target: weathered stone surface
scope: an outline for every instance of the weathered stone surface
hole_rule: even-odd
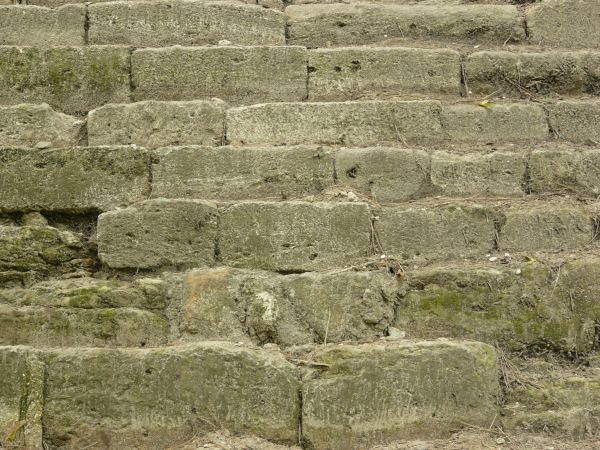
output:
[[[101,308],[105,309],[128,308],[137,308],[151,310],[157,312],[162,310],[167,306],[166,302],[165,285],[160,279],[146,278],[141,278],[131,282],[127,282],[116,280],[104,280],[84,277],[80,278],[40,282],[26,288],[4,289],[0,291],[0,303],[17,307],[38,307],[78,309],[88,309]]]
[[[181,199],[177,200],[156,199],[145,201],[124,209],[111,211],[100,215],[98,219],[98,250],[101,260],[111,268],[153,268],[163,266],[199,266],[213,263],[217,230],[217,209],[215,205],[206,201]]]
[[[284,203],[258,202],[240,203],[221,210],[218,246],[222,263],[233,267],[265,269],[283,271],[312,270],[350,265],[353,259],[367,256],[369,245],[370,215],[368,205],[360,203],[309,203],[293,201]]]
[[[534,150],[529,158],[530,180],[529,185],[532,192],[536,193],[565,192],[572,192],[580,195],[597,197],[600,193],[600,150],[567,149],[552,150]]]
[[[326,348],[311,355],[315,362],[327,364],[325,369],[303,384],[303,428],[305,439],[316,449],[343,448],[368,448],[372,445],[406,438],[449,435],[457,426],[466,423],[483,426],[490,423],[496,414],[496,403],[499,393],[495,351],[490,345],[473,342],[430,341],[432,342],[389,344],[373,344],[355,347],[346,345]]]
[[[598,16],[600,12],[600,4],[594,0],[544,0],[544,2],[534,5],[527,10],[526,14],[530,40],[534,43],[548,46],[571,47],[600,48],[600,38],[598,24]]]
[[[339,49],[317,49],[309,52],[309,100],[316,101],[354,100],[366,97],[388,97],[396,95],[431,94],[443,94],[458,95],[460,90],[460,60],[459,53],[453,50],[445,49],[399,48],[343,48]]]
[[[227,138],[233,144],[257,144],[268,143],[276,145],[290,145],[311,143],[326,144],[336,144],[348,146],[365,146],[410,143],[419,143],[440,140],[442,130],[439,118],[441,104],[436,101],[365,101],[359,102],[306,103],[277,103],[234,108],[227,111]]]
[[[424,5],[379,5],[366,3],[350,4],[308,5],[290,6],[285,9],[289,19],[289,44],[319,47],[381,43],[395,39],[430,39],[477,42],[503,43],[507,41],[519,42],[525,39],[525,29],[523,20],[515,6],[501,5],[428,6]]]
[[[152,347],[166,344],[169,328],[166,320],[158,315],[150,312],[132,308],[110,308],[88,309],[66,308],[49,308],[30,306],[18,307],[0,304],[0,345],[32,345],[38,347],[82,346],[101,347],[108,346],[112,347],[119,346],[130,347],[145,346]]]
[[[159,0],[157,1],[124,1],[94,4],[89,7],[89,44],[122,44],[137,47],[161,47],[173,45],[196,45],[217,44],[221,40],[227,40],[234,44],[245,45],[285,45],[285,15],[271,9],[258,8],[254,6],[230,2]]]
[[[300,47],[226,47],[176,47],[135,50],[132,56],[132,80],[135,87],[133,94],[134,100],[185,100],[217,97],[233,104],[245,104],[275,101],[303,101],[307,96],[307,51]]]
[[[546,361],[531,358],[533,359],[517,360],[520,370],[526,373],[530,383],[519,383],[507,392],[507,403],[503,409],[503,424],[508,429],[521,432],[525,431],[561,437],[567,436],[575,440],[594,438],[600,431],[600,411],[597,406],[600,401],[600,375],[597,368],[574,370],[564,369]]]
[[[142,200],[148,197],[148,156],[146,150],[129,147],[120,148],[73,148],[52,150],[24,149],[0,149],[0,180],[0,211],[63,211],[104,210]]]
[[[516,104],[496,105],[492,107],[483,107],[471,104],[457,105],[450,105],[442,107],[442,123],[448,138],[453,141],[489,143],[494,142],[519,142],[547,140],[550,136],[545,111],[540,107],[536,105],[514,103]]]
[[[35,226],[0,226],[0,286],[6,284],[11,285],[21,278],[19,274],[27,274],[36,279],[54,275],[84,271],[90,268],[94,263],[84,246],[82,236],[68,231],[61,231],[53,227]]]
[[[548,106],[550,123],[555,134],[559,139],[574,142],[600,144],[600,102],[586,102],[562,101],[555,104]]]
[[[184,442],[196,435],[222,428],[284,442],[297,442],[299,408],[299,378],[295,368],[278,353],[247,349],[232,344],[207,342],[194,345],[145,350],[74,349],[57,352],[48,359],[44,426],[47,431],[45,438],[49,444],[79,448],[90,442],[103,442],[106,447],[138,449],[153,447],[167,447],[174,442]]]
[[[66,5],[57,9],[48,9],[40,7],[15,5],[16,6],[0,6],[0,28],[3,32],[0,36],[0,45],[41,46],[71,46],[84,45],[85,29],[84,25],[85,19],[85,5]]]
[[[44,365],[37,357],[36,353],[27,347],[0,347],[0,444],[7,448],[36,449],[42,447],[42,424],[44,369]]]
[[[413,207],[386,207],[377,212],[379,220],[375,222],[375,229],[377,233],[385,254],[405,259],[436,259],[451,258],[456,259],[464,257],[484,255],[493,248],[495,235],[494,218],[494,212],[490,209],[478,206],[455,205],[453,206]]]
[[[337,152],[335,158],[338,181],[341,185],[350,187],[371,196],[375,200],[381,202],[398,202],[418,198],[425,195],[428,189],[428,178],[430,167],[430,157],[425,151],[375,147],[362,149],[342,149]]]
[[[149,147],[156,147],[172,145],[221,145],[224,139],[225,129],[224,119],[226,105],[218,100],[208,101],[170,102],[146,101],[129,104],[110,104],[91,111],[88,117],[88,145],[123,145],[134,144]]]
[[[439,189],[444,195],[455,196],[471,196],[475,195],[498,196],[505,196],[524,195],[522,185],[524,181],[526,169],[524,156],[518,153],[498,152],[483,155],[475,154],[455,155],[440,151],[432,153],[431,170],[431,181],[434,187]]]
[[[537,207],[509,210],[505,211],[506,221],[502,226],[499,236],[499,248],[504,251],[525,251],[560,250],[576,248],[591,242],[593,237],[593,229],[591,215],[579,209],[553,206],[554,207]]]
[[[29,105],[23,104],[14,106],[0,106],[0,140],[2,147],[18,146],[23,147],[32,147],[41,142],[48,142],[51,147],[57,147],[75,145],[79,145],[83,139],[83,130],[84,122],[73,117],[54,111],[48,104],[36,105]]]
[[[70,114],[84,114],[96,107],[109,102],[128,102],[130,90],[129,83],[129,49],[122,47],[100,47],[59,47],[46,49],[29,47],[0,47],[0,104],[35,103],[45,102],[57,109]]]
[[[386,272],[364,272],[342,271],[293,275],[275,275],[271,272],[251,271],[225,268],[192,271],[185,275],[181,297],[174,300],[181,308],[180,330],[184,339],[207,340],[249,341],[260,344],[273,343],[285,346],[328,342],[357,341],[370,341],[383,337],[394,318],[394,309],[397,303],[400,284],[396,277]]]
[[[269,198],[289,199],[317,194],[334,184],[333,157],[329,152],[315,147],[304,146],[291,148],[177,147],[163,148],[153,152],[152,181],[152,193],[153,197],[178,198],[196,198],[233,200]]]
[[[541,53],[530,53],[499,51],[485,51],[471,54],[468,58],[466,64],[466,81],[469,91],[476,96],[492,95],[497,96],[508,95],[512,96],[519,95],[528,99],[531,95],[566,94],[571,94],[575,95],[584,93],[595,94],[600,93],[600,80],[597,74],[600,63],[600,53],[587,51],[565,52],[550,51]]]
[[[500,345],[504,348],[517,352],[557,352],[565,354],[588,354],[594,347],[594,325],[600,314],[597,302],[598,288],[597,278],[600,274],[600,261],[591,258],[560,265],[560,274],[557,266],[545,266],[536,262],[509,267],[493,267],[487,266],[431,268],[408,273],[408,291],[401,301],[394,326],[406,332],[408,338],[425,339],[441,336],[462,339],[467,338]]]

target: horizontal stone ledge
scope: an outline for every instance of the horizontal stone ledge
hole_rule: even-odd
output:
[[[474,104],[445,105],[438,101],[370,101],[315,103],[270,103],[228,109],[227,114],[227,137],[230,144],[249,145],[271,144],[276,145],[292,145],[309,143],[363,147],[377,145],[405,146],[409,144],[428,145],[446,142],[490,143],[515,142],[538,142],[550,139],[548,124],[544,110],[537,105],[523,104],[503,104],[487,108]]]
[[[83,115],[92,109],[109,102],[129,102],[130,92],[129,78],[130,74],[130,55],[129,48],[114,46],[72,47],[61,47],[47,48],[0,46],[0,105],[9,105],[19,103],[47,103],[56,109],[69,114]]]
[[[134,86],[133,95],[134,100],[179,100],[220,98],[232,104],[247,104],[274,101],[301,101],[307,97],[307,51],[301,47],[271,47],[267,46],[239,47],[228,46],[210,47],[181,47],[142,49],[135,50],[132,55],[132,82]]]
[[[281,12],[240,3],[226,2],[163,0],[156,1],[124,1],[91,4],[88,8],[89,22],[89,44],[120,44],[138,47],[159,47],[173,45],[215,45],[224,40],[240,45],[285,45],[285,15]]]
[[[477,96],[520,96],[524,98],[541,95],[562,94],[575,95],[588,94],[595,95],[600,92],[600,52],[594,51],[547,51],[534,53],[522,52],[494,51],[475,52],[467,57],[465,68],[466,84],[470,94]]]
[[[55,111],[47,104],[20,104],[12,106],[0,106],[0,140],[2,147],[61,147],[85,144],[84,121],[74,117]]]
[[[561,101],[546,106],[549,112],[549,118],[551,127],[553,132],[558,139],[581,143],[589,144],[597,147],[600,146],[600,101]]]
[[[309,101],[328,101],[355,100],[361,98],[373,98],[397,95],[432,94],[443,94],[459,96],[460,90],[460,56],[458,51],[447,49],[405,48],[368,48],[355,47],[351,48],[321,49],[309,51]]]
[[[59,46],[76,46],[85,44],[85,23],[86,9],[85,5],[66,5],[56,9],[51,9],[35,6],[25,6],[21,5],[3,6],[0,2],[0,28],[3,32],[0,36],[0,45],[40,46],[44,47]]]
[[[222,145],[225,137],[225,113],[226,105],[223,101],[215,99],[211,101],[187,101],[175,102],[145,101],[128,104],[108,104],[90,112],[87,120],[88,142],[91,146],[103,145],[125,145],[134,144],[150,148],[174,145]]]
[[[288,6],[285,11],[288,17],[288,44],[303,45],[311,48],[370,44],[409,40],[445,40],[503,44],[507,42],[520,42],[526,39],[524,19],[514,5],[462,5],[454,6],[432,5],[381,5],[365,3],[340,4],[317,4]]]
[[[0,150],[0,178],[4,181],[0,187],[0,211],[9,212],[36,211],[54,211],[69,212],[102,211],[144,200],[149,195],[148,170],[149,156],[147,150],[131,147],[100,147],[96,148],[82,147],[84,148],[39,149],[5,148]]]

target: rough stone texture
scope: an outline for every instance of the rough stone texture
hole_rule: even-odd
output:
[[[84,271],[94,264],[83,244],[82,236],[68,231],[61,231],[55,228],[46,226],[8,226],[0,225],[0,286],[11,285],[16,281],[45,278],[50,275],[59,275]]]
[[[32,147],[41,142],[48,142],[51,147],[58,147],[74,145],[79,145],[83,139],[83,130],[84,122],[73,117],[54,111],[48,104],[34,105],[20,105],[4,107],[0,105],[0,140],[2,147]]]
[[[493,248],[495,234],[493,210],[478,206],[456,205],[452,206],[422,207],[386,207],[377,212],[379,220],[375,222],[375,228],[385,254],[406,259],[438,259],[449,258],[456,259],[464,257],[484,255]]]
[[[598,294],[597,278],[600,274],[600,264],[597,258],[561,264],[559,275],[557,267],[545,266],[536,262],[509,267],[502,266],[448,267],[426,269],[412,272],[408,276],[408,291],[397,309],[397,319],[393,326],[406,332],[408,339],[429,339],[442,335],[451,338],[480,340],[516,352],[555,352],[572,355],[589,353],[594,347],[595,323],[600,315],[600,311],[595,299]]]
[[[182,296],[172,302],[182,305],[180,329],[185,339],[208,340],[249,341],[260,344],[273,343],[285,346],[327,342],[360,341],[370,341],[381,338],[394,318],[394,309],[397,303],[400,283],[395,276],[385,272],[369,272],[337,271],[284,276],[266,272],[221,268],[191,271],[184,276]]]
[[[336,346],[317,351],[312,355],[315,362],[327,364],[326,368],[303,384],[303,430],[307,441],[316,449],[343,448],[368,448],[372,445],[402,439],[432,436],[438,438],[451,433],[457,425],[465,423],[482,426],[491,423],[496,413],[495,403],[499,395],[495,351],[490,345],[473,342],[461,342],[434,341],[430,342],[353,346]]]
[[[226,47],[181,48],[177,47],[136,50],[132,56],[132,81],[135,87],[133,94],[135,100],[151,99],[156,100],[185,100],[217,97],[233,104],[247,104],[274,101],[303,101],[307,96],[307,53],[304,48],[296,47]]]
[[[453,50],[440,49],[384,48],[344,48],[340,49],[317,49],[309,52],[309,100],[317,101],[355,100],[366,97],[388,97],[396,95],[433,94],[441,94],[458,95],[460,88],[460,62],[459,53]]]
[[[139,308],[159,312],[167,306],[166,302],[165,283],[159,279],[147,278],[140,278],[130,282],[115,280],[104,280],[84,277],[71,279],[46,281],[24,288],[17,288],[0,290],[0,303],[17,307],[38,307],[80,309],[87,310],[97,308],[111,309],[124,308]]]
[[[369,245],[370,215],[368,205],[360,203],[309,203],[293,201],[284,203],[257,202],[236,204],[221,210],[218,246],[220,254],[220,261],[227,265],[244,268],[255,268],[282,271],[313,270],[350,265],[353,259],[367,256]]]
[[[570,47],[600,48],[600,38],[598,22],[598,16],[600,12],[600,4],[595,0],[546,0],[529,8],[526,13],[529,35],[531,43],[549,46]]]
[[[600,62],[600,53],[585,51],[568,52],[548,51],[541,53],[529,53],[498,51],[485,51],[471,54],[468,58],[466,64],[466,80],[469,91],[476,96],[485,96],[489,95],[498,96],[521,96],[528,99],[533,95],[566,94],[576,95],[584,93],[596,95],[600,93],[600,78],[598,74]]]
[[[450,105],[442,108],[442,123],[449,139],[453,141],[488,143],[493,142],[504,142],[543,141],[549,138],[548,124],[544,110],[537,105],[521,104],[498,105],[490,107],[483,107],[466,103],[465,105]]]
[[[37,347],[84,346],[99,347],[113,347],[118,346],[129,347],[146,346],[151,347],[166,344],[169,327],[165,319],[153,313],[132,308],[106,308],[90,309],[68,308],[50,308],[31,306],[18,307],[0,304],[0,345],[33,345]]]
[[[308,103],[286,103],[257,105],[227,110],[227,138],[233,144],[257,144],[290,145],[311,143],[365,146],[410,143],[419,143],[439,140],[442,132],[439,116],[442,105],[436,101],[400,101],[396,102],[374,101],[360,102]]]
[[[227,40],[234,44],[245,45],[285,45],[285,15],[271,9],[256,8],[256,6],[224,2],[163,0],[130,2],[124,1],[89,5],[89,44],[122,44],[137,47],[163,47],[173,45],[216,45],[221,40]]]
[[[0,28],[3,32],[0,36],[0,45],[39,46],[73,46],[84,45],[84,39],[85,5],[67,5],[57,9],[48,9],[35,6],[16,6],[0,6]]]
[[[562,101],[555,104],[548,106],[550,123],[554,132],[559,139],[573,142],[590,143],[597,145],[600,143],[600,102],[584,102]]]
[[[123,145],[134,144],[149,147],[157,147],[171,145],[219,145],[223,143],[225,132],[225,105],[221,100],[208,101],[170,102],[146,101],[129,104],[110,104],[91,111],[88,117],[88,145]]]
[[[498,196],[512,196],[524,194],[522,186],[525,176],[525,159],[523,155],[518,153],[498,152],[483,155],[478,154],[455,155],[444,152],[436,152],[432,154],[431,169],[431,183],[445,195],[454,196],[471,196],[475,195]]]
[[[0,47],[0,104],[33,103],[44,102],[68,114],[84,114],[96,107],[109,102],[128,102],[130,90],[129,83],[129,49],[122,47],[100,47],[57,47],[48,49],[28,47]]]
[[[94,442],[102,442],[108,448],[141,449],[151,447],[167,447],[175,442],[182,442],[211,430],[225,428],[235,432],[252,434],[269,439],[291,443],[297,441],[299,408],[299,379],[295,367],[288,363],[279,353],[248,349],[231,344],[206,342],[194,345],[148,350],[122,350],[80,349],[57,352],[48,359],[48,369],[44,424],[47,431],[45,437],[49,444],[79,448]]]
[[[591,242],[593,237],[593,229],[591,215],[579,209],[562,207],[533,207],[523,209],[509,210],[505,211],[506,221],[502,226],[499,236],[499,248],[503,251],[528,251],[573,249],[582,246]]]
[[[383,202],[398,202],[422,197],[427,193],[430,164],[429,155],[423,150],[408,150],[393,148],[380,148],[376,147],[361,149],[340,149],[335,156],[336,170],[339,184],[350,187],[370,196],[376,201]]]
[[[529,187],[533,193],[546,193],[555,192],[559,193],[570,192],[585,196],[597,197],[600,193],[600,150],[561,149],[555,150],[534,150],[529,158],[530,178]]]
[[[105,210],[143,200],[148,197],[148,156],[146,150],[127,147],[119,148],[90,148],[48,149],[0,149],[0,211],[60,211]]]
[[[394,39],[430,39],[492,43],[517,42],[525,40],[525,29],[523,20],[515,6],[493,5],[436,6],[414,5],[379,5],[364,3],[354,4],[307,5],[286,7],[286,13],[289,18],[288,27],[289,35],[288,43],[310,47],[323,47],[345,45],[360,45],[385,42]]]
[[[35,352],[26,347],[0,347],[0,446],[4,445],[7,448],[34,449],[42,447],[42,424],[44,369],[44,365],[37,357]]]
[[[98,219],[98,252],[103,263],[112,268],[154,268],[164,266],[199,266],[213,263],[217,230],[217,209],[215,205],[206,201],[181,199],[177,200],[156,199],[145,201],[124,209],[112,211],[100,215]]]
[[[329,152],[316,147],[305,146],[288,148],[178,147],[163,148],[153,152],[152,180],[152,193],[153,197],[178,198],[201,198],[231,200],[275,198],[281,199],[298,198],[319,193],[334,183],[333,157]]]

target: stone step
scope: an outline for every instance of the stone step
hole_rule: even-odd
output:
[[[64,112],[80,115],[107,104],[150,100],[173,101],[208,100],[219,98],[231,105],[248,105],[256,103],[309,101],[318,102],[368,100],[441,98],[451,102],[461,100],[460,94],[464,90],[477,103],[483,98],[496,101],[507,98],[542,99],[565,95],[580,98],[600,95],[599,72],[600,54],[596,51],[563,51],[529,52],[487,51],[468,54],[445,48],[352,47],[307,50],[303,47],[285,46],[252,46],[178,47],[131,49],[121,46],[56,47],[52,48],[0,46],[0,65],[6,65],[6,69],[0,73],[0,104],[31,103],[45,102]]]
[[[492,347],[476,342],[431,341],[363,345],[326,346],[296,356],[321,369],[313,370],[299,367],[287,361],[281,352],[218,342],[210,342],[153,349],[72,349],[40,351],[25,347],[1,347],[0,352],[0,405],[0,428],[8,429],[21,419],[26,421],[13,440],[34,447],[40,444],[42,422],[46,445],[79,448],[101,440],[107,449],[166,447],[218,428],[253,435],[286,444],[295,444],[301,439],[316,449],[339,448],[358,449],[403,438],[447,435],[463,422],[482,426],[491,421],[498,410],[499,387],[495,353]],[[366,406],[357,410],[357,402]]]
[[[37,347],[58,347],[81,346],[108,347],[156,347],[167,343],[169,327],[163,312],[165,306],[161,280],[143,279],[130,283],[84,278],[41,282],[27,288],[0,289],[0,345],[29,345]]]
[[[239,268],[262,269],[284,272],[310,271],[361,264],[374,253],[383,254],[405,261],[425,261],[445,259],[480,258],[495,249],[508,252],[538,252],[582,249],[596,240],[594,206],[587,209],[571,202],[529,202],[525,205],[502,202],[469,203],[462,201],[371,207],[366,203],[348,202],[303,202],[299,201],[271,202],[258,201],[217,205],[202,200],[168,199],[152,199],[130,207],[101,214],[98,221],[98,245],[100,258],[108,267],[143,269],[166,267],[186,268],[220,264]]]
[[[312,48],[323,47],[389,43],[395,41],[428,40],[502,45],[504,43],[517,43],[526,41],[525,18],[514,5],[461,5],[455,6],[433,5],[387,5],[368,3],[358,3],[344,4],[330,4],[302,5],[286,7],[288,19],[288,43],[294,45],[302,45]]]
[[[500,258],[505,264],[499,261],[468,265],[453,264],[439,267],[435,266],[407,272],[405,290],[402,294],[393,326],[410,338],[426,339],[440,337],[478,340],[498,345],[507,350],[529,354],[555,352],[565,355],[586,355],[596,350],[596,323],[600,317],[600,311],[595,301],[598,295],[597,278],[600,273],[600,260],[596,253],[589,256],[581,255],[577,258],[551,259],[520,258],[516,255],[511,258]]]
[[[152,198],[192,199],[218,201],[257,200],[316,200],[363,199],[379,204],[390,204],[441,196],[448,198],[476,197],[482,202],[499,198],[524,198],[528,195],[575,194],[580,198],[596,198],[600,192],[600,150],[584,146],[550,143],[543,145],[489,149],[468,148],[469,152],[446,150],[426,151],[418,148],[408,149],[389,147],[345,148],[336,149],[317,146],[269,147],[219,147],[197,146],[167,147],[151,150],[130,146],[42,149],[0,148],[0,177],[5,181],[0,190],[0,213],[38,212],[57,212],[73,214],[104,212]]]
[[[108,2],[113,2],[116,0],[94,0],[90,1],[84,0],[0,0],[0,4],[6,3],[7,4],[19,3],[21,4],[41,6],[52,8],[57,8],[66,4],[79,4],[83,3],[88,4]],[[252,5],[258,5],[265,8],[271,8],[282,11],[284,8],[283,0],[205,0],[209,2],[221,1],[227,3],[240,3]],[[124,1],[139,1],[137,0],[121,0]]]
[[[317,144],[365,147],[377,145],[430,145],[444,143],[471,143],[490,144],[547,142],[551,137],[578,142],[597,143],[600,139],[597,125],[600,103],[594,101],[586,102],[567,101],[549,104],[545,106],[529,103],[486,104],[482,106],[476,103],[447,104],[431,101],[370,101],[315,103],[275,103],[232,108],[227,111],[227,140],[233,145],[291,145],[312,143]]]

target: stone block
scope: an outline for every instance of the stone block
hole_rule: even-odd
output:
[[[596,145],[600,145],[600,102],[594,101],[561,101],[548,106],[550,124],[554,133],[558,139],[572,142]]]
[[[302,47],[243,47],[221,46],[219,47],[174,47],[135,50],[132,56],[132,80],[134,87],[133,96],[135,100],[179,100],[220,98],[232,104],[248,104],[275,101],[301,101],[307,98],[307,51]]]
[[[126,145],[133,144],[150,147],[185,145],[221,145],[224,139],[225,129],[224,119],[225,115],[225,104],[219,100],[211,101],[170,102],[146,101],[129,104],[110,104],[91,111],[88,117],[88,145]]]
[[[156,197],[175,198],[196,198],[230,200],[277,198],[282,199],[299,198],[320,193],[326,188],[334,184],[333,156],[328,152],[316,147],[307,146],[288,148],[275,148],[193,147],[162,148],[153,152],[152,179],[152,195]]]
[[[236,204],[221,210],[218,246],[221,262],[232,267],[289,271],[322,269],[350,265],[353,259],[366,257],[369,247],[370,213],[367,205],[362,203],[312,203],[293,201],[284,203],[262,202],[252,202]]]
[[[149,190],[148,181],[148,155],[145,150],[131,147],[101,147],[95,148],[38,149],[0,149],[0,158],[3,163],[0,167],[0,177],[3,181],[0,190],[0,211],[57,211],[76,212],[105,210],[147,199]]]
[[[55,9],[49,9],[36,6],[29,6],[15,5],[13,6],[0,6],[0,28],[3,32],[0,36],[0,45],[37,46],[47,47],[54,46],[81,46],[85,44],[85,5],[68,5]]]
[[[24,48],[7,46],[0,48],[0,104],[35,103],[48,103],[54,108],[69,114],[83,115],[92,109],[110,102],[129,102],[130,90],[129,82],[130,62],[129,48],[121,47],[107,47],[103,46],[85,47]]]
[[[98,219],[98,250],[100,258],[109,268],[156,268],[164,266],[189,267],[208,265],[214,263],[215,244],[217,232],[217,209],[215,205],[206,201],[181,199],[177,200],[153,199],[136,204],[127,208],[108,212],[100,215]]]
[[[285,45],[285,15],[277,11],[239,3],[229,2],[160,0],[156,1],[122,1],[89,5],[89,44],[119,44],[137,47],[163,47],[175,45],[215,45],[224,40],[240,45]]]

